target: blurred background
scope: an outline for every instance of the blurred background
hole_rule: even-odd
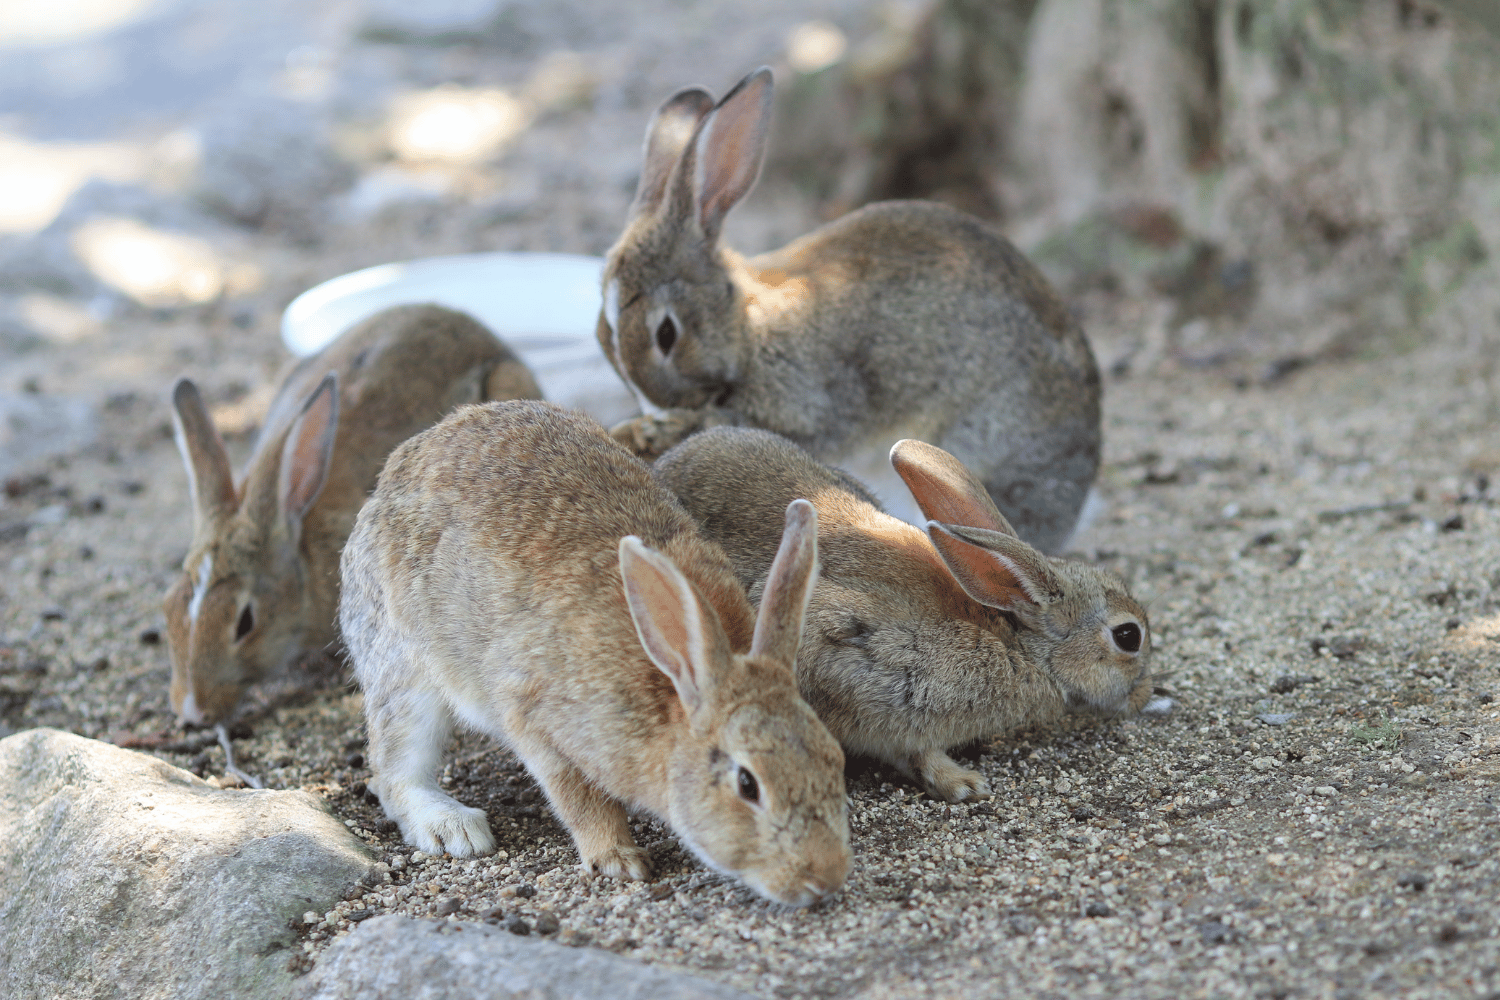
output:
[[[637,177],[644,124],[665,94],[694,82],[720,92],[761,62],[776,68],[779,106],[769,165],[757,191],[731,217],[727,240],[744,251],[767,249],[869,200],[939,198],[990,219],[1036,259],[1084,317],[1112,379],[1199,368],[1231,386],[1273,382],[1311,364],[1443,337],[1491,337],[1500,309],[1492,258],[1500,244],[1500,9],[1486,0],[771,0],[428,0],[57,0],[0,4],[0,473],[15,475],[42,456],[84,446],[183,371],[201,378],[228,435],[251,431],[285,358],[275,335],[280,309],[311,284],[365,265],[418,256],[479,250],[605,251],[617,233]]]

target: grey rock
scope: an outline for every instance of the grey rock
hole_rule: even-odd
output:
[[[307,910],[329,910],[374,864],[363,847],[316,797],[302,792],[222,790],[150,756],[52,729],[30,729],[0,740],[0,997],[154,1000],[168,998],[286,997],[294,986],[286,949],[300,948],[287,922]]]
[[[470,1000],[593,1000],[753,1000],[748,994],[708,980],[662,970],[596,949],[571,947],[513,935],[500,928],[482,924],[459,924],[388,915],[362,922],[325,952],[296,995],[301,1000]]]
[[[1257,719],[1266,725],[1277,726],[1285,725],[1297,717],[1295,713],[1262,713],[1257,716]]]

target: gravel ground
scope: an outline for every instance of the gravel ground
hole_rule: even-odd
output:
[[[385,912],[485,921],[708,976],[769,997],[1500,997],[1500,510],[1500,407],[1493,311],[1480,323],[1435,324],[1429,340],[1375,345],[1363,356],[1311,365],[1265,385],[1166,364],[1108,381],[1102,511],[1074,542],[1078,554],[1117,569],[1150,604],[1160,688],[1179,703],[1168,717],[1136,720],[1072,717],[1053,727],[1003,735],[960,752],[997,790],[990,802],[942,805],[869,760],[848,768],[856,868],[842,894],[807,911],[780,910],[701,868],[659,823],[636,824],[659,875],[648,885],[584,880],[567,837],[513,757],[476,738],[459,741],[443,780],[463,802],[487,808],[502,852],[473,862],[427,857],[404,846],[366,792],[360,698],[336,662],[258,692],[234,742],[237,763],[272,786],[311,789],[386,859],[389,882],[305,923],[304,966],[354,921]],[[280,306],[308,284],[363,264],[418,254],[494,248],[601,252],[622,216],[640,126],[668,71],[651,69],[639,96],[596,118],[566,116],[539,122],[510,165],[541,177],[525,210],[480,216],[451,206],[389,213],[333,233],[316,250],[252,236],[239,249],[266,277],[259,291],[191,309],[125,308],[88,339],[45,345],[7,362],[0,393],[87,400],[100,416],[94,443],[13,469],[0,514],[0,732],[45,724],[139,748],[203,775],[223,775],[224,754],[208,733],[176,729],[166,701],[168,670],[159,604],[186,551],[187,495],[163,397],[177,374],[197,376],[237,456],[243,456],[283,358],[275,333]],[[1102,362],[1130,355],[1152,303],[1082,303]],[[736,224],[769,242],[804,222],[769,195]],[[585,142],[629,147],[557,176],[548,172]]]

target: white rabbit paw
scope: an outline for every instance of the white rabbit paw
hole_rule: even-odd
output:
[[[484,810],[464,806],[445,795],[440,800],[430,800],[410,810],[400,823],[405,839],[426,853],[439,856],[446,853],[455,858],[492,854],[497,847]]]
[[[1170,713],[1176,706],[1176,701],[1169,697],[1158,696],[1149,700],[1141,710],[1141,714],[1149,716],[1164,716]]]
[[[650,876],[650,869],[647,852],[634,844],[626,846],[622,845],[613,846],[602,852],[583,859],[582,867],[586,873],[627,881],[646,881]]]

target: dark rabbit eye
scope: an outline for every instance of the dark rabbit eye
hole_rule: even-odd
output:
[[[239,617],[236,628],[236,641],[242,640],[254,627],[254,616],[251,606],[247,603]]]
[[[759,802],[759,789],[757,780],[747,768],[739,767],[737,777],[738,793],[748,802]]]
[[[1115,643],[1124,651],[1134,653],[1140,650],[1143,636],[1140,626],[1132,622],[1128,622],[1117,626],[1111,630]]]
[[[671,317],[667,316],[663,318],[656,331],[656,342],[663,355],[669,354],[678,337],[676,325]]]

